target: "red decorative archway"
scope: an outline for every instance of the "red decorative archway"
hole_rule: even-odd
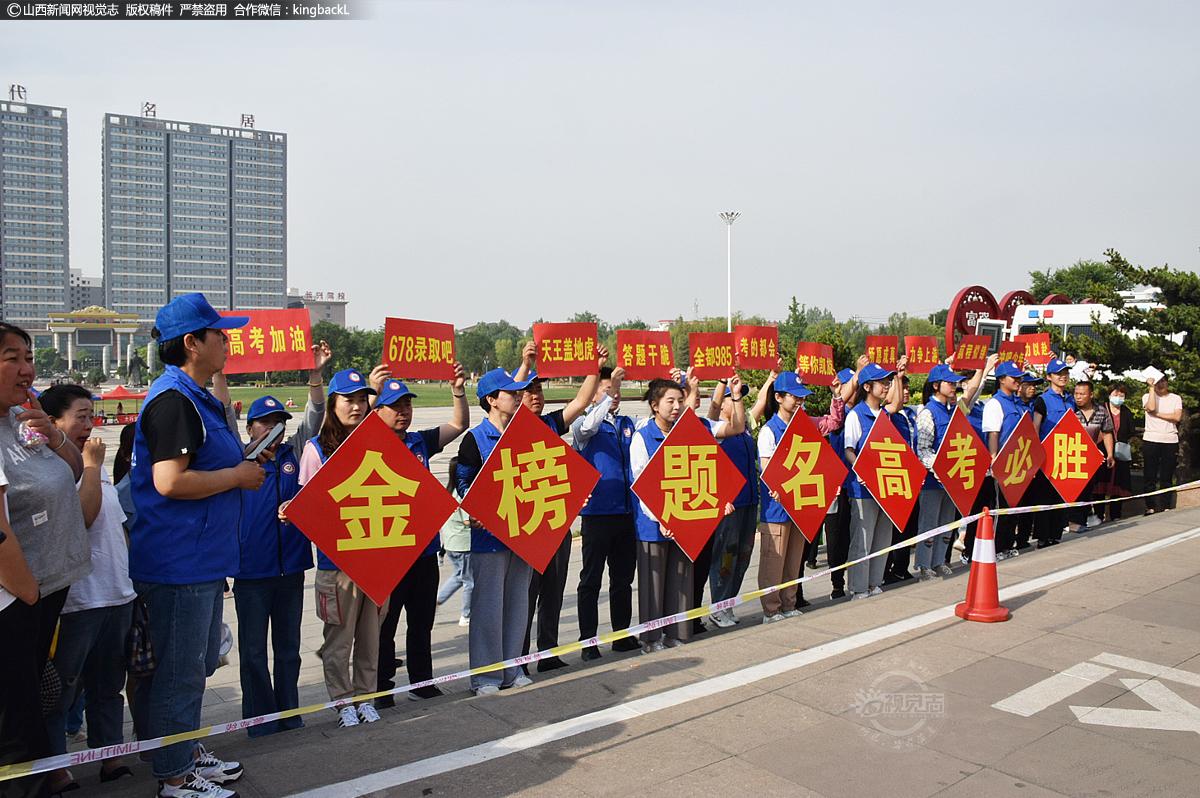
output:
[[[945,332],[946,353],[952,353],[956,350],[955,332],[960,336],[976,334],[976,324],[980,318],[1000,318],[999,306],[989,290],[981,286],[970,286],[961,290],[954,299],[947,316]]]
[[[1003,297],[999,304],[999,309],[1000,317],[1007,322],[1011,321],[1017,307],[1021,305],[1037,305],[1035,297],[1029,292],[1024,290],[1017,290],[1010,292]]]

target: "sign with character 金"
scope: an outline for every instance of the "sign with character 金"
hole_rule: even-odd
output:
[[[597,375],[599,369],[597,358],[597,325],[593,323],[535,323],[533,327],[534,339],[537,350],[537,375],[544,378]]]
[[[220,311],[220,315],[228,317],[249,317],[249,322],[241,328],[225,330],[229,353],[223,370],[226,375],[270,371],[311,370],[314,364],[309,313],[304,309],[276,309],[270,310]]]
[[[729,378],[735,375],[734,347],[734,336],[730,333],[689,333],[690,362],[693,376],[700,380]]]
[[[453,324],[393,318],[386,318],[384,331],[383,364],[388,367],[393,377],[404,379],[424,379],[454,381],[455,334]]]
[[[633,491],[667,530],[690,559],[694,560],[709,543],[713,532],[725,513],[726,506],[732,503],[745,484],[745,479],[708,429],[690,408],[686,408],[634,484]]]
[[[376,413],[369,413],[286,507],[285,515],[380,607],[458,506],[449,493]]]
[[[543,572],[601,476],[587,461],[531,411],[522,405],[511,420],[463,499],[461,507],[470,516],[480,521],[489,532],[538,572]]]

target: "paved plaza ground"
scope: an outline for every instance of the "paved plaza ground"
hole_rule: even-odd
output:
[[[308,715],[306,728],[252,741],[239,731],[207,741],[221,757],[242,760],[247,772],[235,787],[246,798],[297,796],[552,796],[683,795],[763,796],[1175,796],[1195,793],[1200,765],[1200,510],[1180,510],[1108,524],[1052,548],[999,563],[1001,597],[1013,618],[1001,624],[964,623],[952,614],[966,589],[966,566],[944,580],[905,583],[867,601],[830,603],[828,578],[805,585],[813,606],[800,618],[763,627],[757,601],[739,608],[740,626],[710,631],[684,647],[653,655],[610,653],[586,666],[573,654],[566,669],[535,677],[534,686],[476,698],[461,681],[445,686],[446,696],[382,711],[382,722],[340,730],[331,710]],[[458,597],[439,610],[433,641],[435,674],[466,668],[466,629],[458,626]],[[241,716],[236,653],[208,682],[203,723],[234,721]],[[156,788],[147,764],[134,764],[135,778],[100,787],[92,765],[74,769],[82,798],[102,794],[149,798]],[[321,625],[307,606],[303,630],[302,705],[327,701],[316,652]],[[563,617],[561,641],[577,637],[574,591],[580,553],[575,545]],[[415,429],[440,422],[436,409],[418,412]],[[447,456],[434,459],[434,473],[443,477]],[[225,620],[237,629],[230,599]],[[757,584],[753,567],[744,588]]]

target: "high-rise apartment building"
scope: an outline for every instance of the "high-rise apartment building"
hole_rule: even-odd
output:
[[[0,316],[6,321],[33,329],[44,328],[49,313],[67,311],[69,262],[67,109],[23,102],[24,89],[13,85],[10,91],[11,101],[0,102]]]
[[[199,291],[219,310],[286,307],[287,247],[287,135],[259,130],[163,120],[151,117],[105,114],[103,129],[104,263],[106,307],[120,313],[137,313],[142,320],[152,322],[158,309],[177,295]]]

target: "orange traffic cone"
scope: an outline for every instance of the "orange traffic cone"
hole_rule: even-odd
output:
[[[1010,614],[1007,609],[999,605],[996,557],[993,523],[989,510],[985,506],[974,542],[971,558],[971,566],[965,602],[957,605],[955,611],[958,616],[969,621],[990,622],[1008,621]]]

